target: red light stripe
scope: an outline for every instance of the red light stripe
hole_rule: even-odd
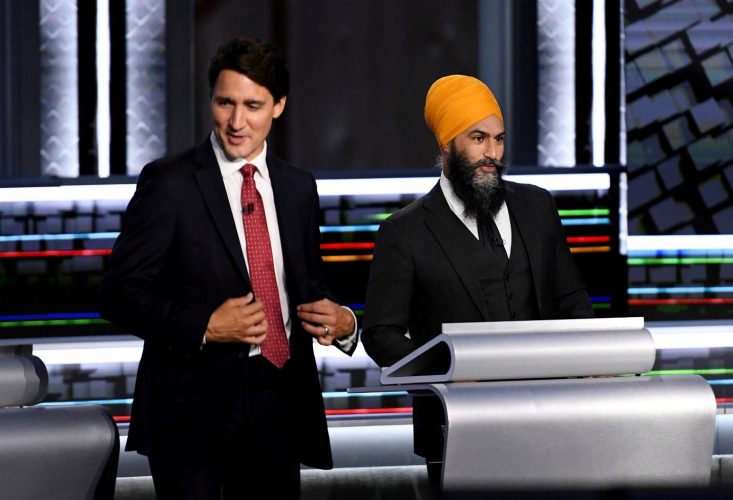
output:
[[[733,304],[733,298],[683,298],[679,299],[630,299],[627,301],[628,305],[634,306],[653,305],[697,304],[720,305]]]
[[[376,246],[374,242],[358,242],[354,243],[324,243],[320,244],[320,250],[337,250],[368,249],[372,249]]]
[[[733,403],[733,398],[716,398],[716,403],[719,404]]]
[[[595,243],[599,243],[610,242],[610,236],[578,236],[574,237],[567,237],[567,242],[570,244]]]
[[[355,409],[326,409],[326,415],[348,415],[371,414],[382,414],[389,413],[387,414],[402,413],[412,413],[412,407],[398,407],[394,408],[377,408]]]
[[[0,258],[24,258],[47,257],[63,257],[86,256],[103,256],[111,254],[111,249],[93,249],[89,250],[60,250],[38,251],[27,251],[5,252],[0,252]]]
[[[130,422],[131,418],[130,416],[113,416],[114,421],[118,423],[125,423]]]

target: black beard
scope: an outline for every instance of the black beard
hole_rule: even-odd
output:
[[[456,150],[454,143],[450,143],[450,151],[447,159],[448,167],[448,178],[457,196],[464,204],[466,214],[480,221],[486,221],[495,216],[503,204],[505,197],[505,188],[502,176],[506,169],[505,164],[499,160],[489,159],[483,159],[471,164],[464,154]],[[477,168],[490,165],[495,167],[496,173],[475,172]]]

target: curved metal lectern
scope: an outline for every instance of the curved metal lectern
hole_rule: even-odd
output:
[[[696,375],[650,377],[637,375],[651,370],[655,357],[653,341],[641,318],[606,318],[602,319],[444,324],[442,334],[382,372],[381,382],[396,390],[407,390],[414,394],[432,393],[439,398],[445,413],[442,479],[443,491],[484,491],[504,489],[585,489],[592,488],[702,486],[709,484],[715,429],[716,401],[707,381]]]

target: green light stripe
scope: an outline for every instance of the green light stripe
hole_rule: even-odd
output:
[[[11,327],[21,327],[44,326],[64,326],[79,325],[102,324],[107,324],[108,322],[102,319],[69,319],[67,320],[33,320],[0,322],[0,328]]]
[[[628,265],[679,265],[702,264],[733,264],[733,257],[684,257],[680,258],[672,257],[665,257],[663,258],[631,258],[627,259]]]
[[[657,370],[648,372],[647,375],[683,375],[687,374],[710,375],[724,375],[733,374],[733,368],[717,368],[713,369],[689,369],[667,370]]]
[[[596,208],[598,209],[561,209],[557,211],[561,217],[571,217],[575,216],[579,217],[598,216],[607,216],[611,213],[609,209]]]
[[[611,304],[607,303],[595,303],[591,304],[593,309],[611,309]]]

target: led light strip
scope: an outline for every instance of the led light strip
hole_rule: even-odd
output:
[[[31,251],[9,252],[0,252],[0,258],[27,258],[50,257],[68,257],[91,256],[105,256],[111,254],[111,249],[98,249],[94,250],[63,250],[41,251]]]
[[[627,265],[683,265],[706,264],[733,264],[733,256],[731,257],[672,257],[650,258],[627,258]]]
[[[733,235],[657,235],[655,236],[628,236],[627,244],[629,252],[639,251],[690,250],[705,250],[718,249],[729,250],[733,249]]]
[[[76,185],[0,188],[0,201],[5,202],[78,201],[98,200],[103,201],[129,201],[135,190],[135,184],[100,184],[98,185]],[[318,190],[321,196],[390,195],[417,194],[425,194],[437,183],[437,177],[397,177],[393,178],[335,179],[317,179]],[[533,184],[552,191],[605,190],[610,189],[610,175],[603,173],[579,174],[565,173],[546,175],[505,175],[507,179],[517,182]]]
[[[678,286],[676,287],[632,287],[628,288],[628,293],[634,295],[645,295],[668,294],[690,294],[713,293],[733,293],[733,286]]]

